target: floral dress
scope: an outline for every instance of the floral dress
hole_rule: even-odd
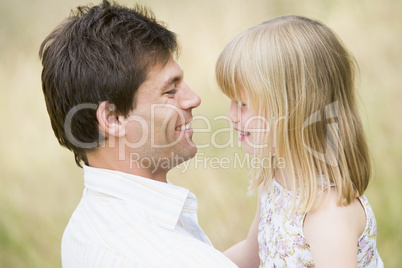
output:
[[[260,267],[293,267],[297,268],[308,267],[315,267],[312,255],[309,246],[305,240],[302,228],[306,213],[301,214],[296,212],[291,218],[288,215],[287,206],[292,197],[292,192],[285,189],[278,183],[274,179],[273,186],[273,192],[268,191],[262,194],[260,199],[261,203],[261,209],[260,220],[258,230],[259,253],[260,259]],[[364,195],[359,198],[365,210],[366,216],[366,227],[363,233],[359,238],[357,242],[357,251],[358,267],[385,267],[376,249],[376,220],[373,212],[366,197]]]

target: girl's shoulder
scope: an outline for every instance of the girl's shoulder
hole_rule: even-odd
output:
[[[332,186],[327,199],[325,193],[319,204],[312,210],[306,214],[303,229],[305,238],[314,257],[317,266],[321,260],[327,263],[333,263],[342,266],[346,266],[350,263],[357,263],[356,248],[356,241],[364,234],[367,225],[365,204],[358,197],[346,206],[342,206],[338,205],[338,192]],[[339,256],[343,256],[342,260],[339,259]],[[341,261],[349,261],[345,263]]]
[[[349,235],[353,235],[355,239],[359,238],[364,231],[367,225],[366,216],[367,211],[369,210],[367,198],[364,196],[354,199],[349,205],[343,206],[338,204],[338,191],[332,186],[330,192],[325,191],[321,199],[317,199],[317,205],[310,211],[306,215],[304,221],[304,229],[307,241],[310,233],[317,233],[317,229],[324,229],[333,233],[347,231],[340,228],[345,227],[348,231]]]

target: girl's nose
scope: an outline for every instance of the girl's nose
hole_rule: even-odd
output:
[[[232,100],[231,103],[229,110],[226,116],[228,120],[229,120],[234,123],[238,123],[239,122],[238,113],[238,106],[236,102]]]

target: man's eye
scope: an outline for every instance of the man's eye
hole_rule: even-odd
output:
[[[177,89],[173,89],[171,90],[170,90],[166,92],[165,93],[165,94],[172,95],[176,93],[177,93]]]

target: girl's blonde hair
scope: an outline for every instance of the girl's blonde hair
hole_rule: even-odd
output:
[[[271,159],[273,166],[262,165],[251,173],[252,178],[250,189],[255,190],[260,186],[269,187],[275,175],[279,172],[285,180],[286,187],[295,193],[302,195],[300,202],[296,202],[296,194],[293,195],[293,209],[305,212],[309,211],[314,205],[324,184],[334,184],[338,192],[338,204],[347,205],[358,196],[362,195],[368,186],[370,174],[370,159],[361,121],[356,103],[355,90],[355,80],[357,65],[353,57],[333,31],[318,21],[298,16],[283,16],[269,20],[242,33],[229,43],[218,58],[216,69],[217,80],[220,88],[229,98],[243,101],[256,113],[272,119],[271,130],[276,130],[266,141],[271,147],[260,156],[266,156],[275,151]],[[284,167],[280,167],[274,165],[279,158],[283,159]]]

